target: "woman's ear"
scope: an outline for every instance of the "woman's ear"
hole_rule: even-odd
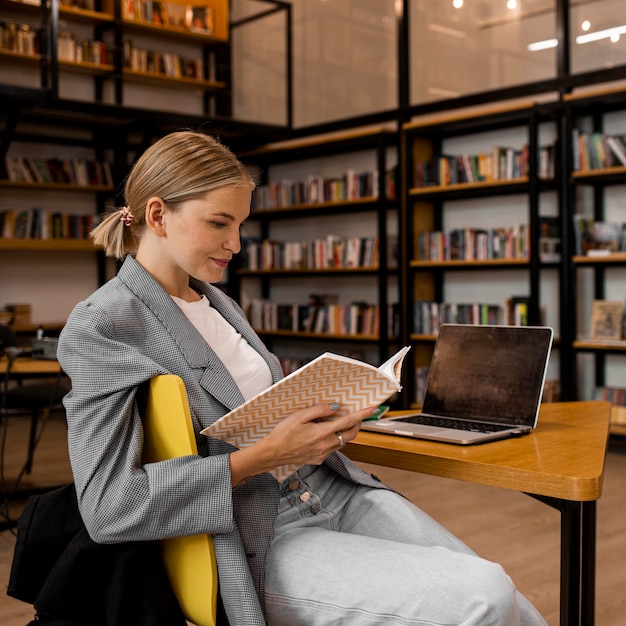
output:
[[[145,221],[148,228],[158,236],[161,237],[165,236],[165,214],[167,213],[167,209],[166,205],[162,199],[158,197],[151,197],[146,204],[145,217]]]

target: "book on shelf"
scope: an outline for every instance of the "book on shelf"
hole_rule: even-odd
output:
[[[423,231],[418,235],[417,248],[418,260],[436,261],[438,262],[456,260],[467,261],[529,258],[530,246],[529,226],[525,224],[517,224],[510,227],[500,227],[480,229],[476,228],[456,228],[446,232],[442,231]]]
[[[493,325],[502,323],[502,307],[496,304],[486,303],[440,303],[433,301],[413,301],[413,330],[414,334],[434,335],[438,333],[440,325],[444,323]]]
[[[427,161],[418,161],[415,166],[414,187],[421,188],[432,186],[443,186],[468,183],[496,183],[500,181],[514,180],[528,175],[529,155],[529,146],[525,145],[520,148],[516,148],[504,146],[495,146],[488,152],[483,152],[476,154],[468,154],[442,155],[438,158]],[[544,179],[554,178],[555,172],[555,161],[556,147],[554,143],[538,147],[537,172],[538,176]]]
[[[0,19],[0,49],[6,50],[24,56],[33,56],[40,52],[40,42],[41,36],[38,30],[26,23],[18,23],[8,20]]]
[[[404,347],[379,367],[348,357],[328,352],[324,353],[225,415],[201,432],[205,435],[223,440],[239,448],[247,447],[269,434],[280,421],[295,411],[323,403],[339,403],[341,408],[333,415],[338,417],[370,406],[374,407],[383,403],[401,390],[401,368],[409,347]],[[298,465],[287,465],[275,469],[272,473],[278,480],[282,480],[298,469]]]
[[[113,187],[113,180],[110,162],[91,159],[72,158],[64,159],[56,157],[45,158],[26,156],[6,156],[5,161],[6,172],[9,180],[13,182],[43,184],[41,183],[68,184],[82,186],[106,186]]]
[[[610,422],[615,425],[626,426],[626,388],[610,386],[606,386],[598,389],[596,395],[597,399],[608,401],[612,404],[611,417]]]
[[[544,385],[541,401],[542,403],[555,402],[559,402],[561,399],[561,385],[560,380],[556,379],[546,379]]]
[[[560,262],[561,258],[561,242],[559,218],[555,216],[539,216],[540,231],[539,246],[539,255],[540,261],[545,263],[552,262]]]
[[[7,239],[33,239],[38,240],[61,239],[87,239],[90,231],[97,225],[99,218],[94,214],[80,214],[46,210],[39,207],[29,209],[20,210],[10,209],[0,210],[0,238]]]
[[[267,332],[282,331],[351,336],[362,335],[377,338],[380,334],[380,306],[365,302],[352,302],[348,304],[339,304],[336,297],[326,297],[322,300],[313,296],[307,304],[289,303],[281,303],[255,298],[251,302],[246,313],[251,324],[258,332]],[[395,303],[387,305],[388,317],[387,335],[392,337],[399,333],[399,320],[398,305]]]
[[[612,134],[597,132],[586,132],[576,129],[572,132],[573,152],[573,167],[575,171],[583,172],[589,170],[596,170],[614,167],[626,167],[626,134]]]
[[[589,339],[600,341],[618,341],[622,340],[622,331],[624,307],[621,301],[593,300],[592,307],[589,335]]]
[[[575,246],[577,255],[597,256],[607,256],[612,253],[626,250],[626,223],[609,222],[596,220],[587,217],[581,214],[576,214],[574,217],[574,224]]]
[[[528,325],[528,312],[531,300],[529,296],[512,296],[505,301],[505,316],[504,323],[508,325],[520,326],[524,326]]]
[[[213,13],[211,7],[207,6],[186,5],[185,10],[185,25],[189,30],[208,34],[212,34],[214,30]]]
[[[378,171],[357,172],[353,169],[349,169],[341,175],[330,177],[325,177],[315,174],[310,174],[303,180],[284,179],[280,181],[271,181],[265,185],[260,185],[255,189],[254,196],[253,210],[260,210],[326,202],[338,202],[353,201],[361,199],[374,198],[378,196]]]
[[[250,237],[242,239],[242,268],[253,271],[278,269],[287,271],[306,270],[377,268],[379,263],[379,241],[377,237],[358,237],[344,238],[330,234],[325,237],[307,241],[277,241],[255,237]],[[389,252],[388,257],[390,267],[397,267],[397,237],[388,237]]]

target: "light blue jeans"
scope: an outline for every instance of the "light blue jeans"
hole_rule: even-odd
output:
[[[410,502],[394,492],[357,486],[322,467],[304,467],[283,483],[281,504],[266,569],[266,606],[270,626],[295,626],[452,625],[475,626],[542,625],[547,624],[536,610],[518,591],[500,566],[480,558],[459,540]]]

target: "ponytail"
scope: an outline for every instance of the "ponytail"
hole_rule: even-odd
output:
[[[130,220],[128,216],[130,213],[128,207],[124,207],[108,214],[103,219],[89,234],[95,245],[104,249],[106,256],[122,259],[126,254],[136,252],[137,248],[137,242],[133,231],[135,227],[135,222],[131,215]]]

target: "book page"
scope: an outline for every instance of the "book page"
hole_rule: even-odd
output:
[[[391,374],[364,362],[330,353],[325,353],[227,414],[202,431],[202,434],[224,440],[239,448],[249,446],[268,434],[280,420],[299,409],[305,408],[321,403],[339,402],[341,406],[334,416],[340,416],[366,407],[379,405],[401,389],[399,376],[393,375],[393,364],[400,364],[409,348],[404,348],[384,364]],[[298,468],[289,466],[277,469],[272,473],[280,481]]]

